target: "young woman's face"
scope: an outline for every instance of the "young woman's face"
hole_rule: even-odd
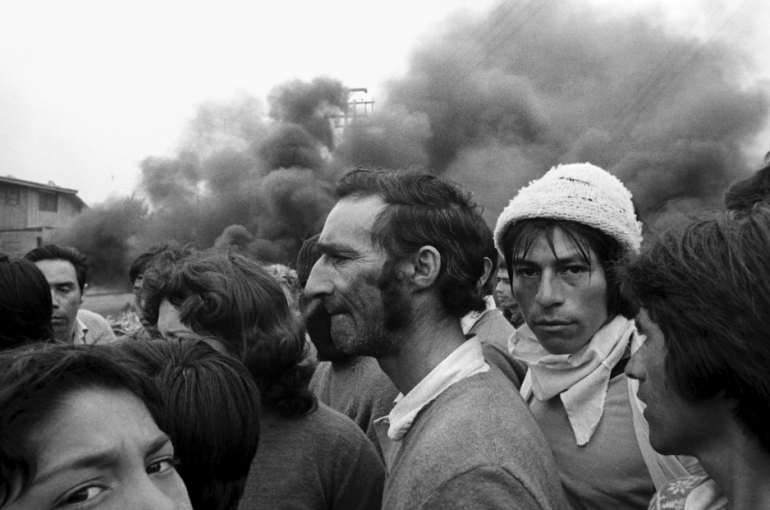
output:
[[[158,428],[143,402],[130,392],[96,387],[76,391],[68,395],[60,409],[47,421],[31,432],[31,440],[37,451],[37,471],[28,491],[20,498],[13,499],[7,510],[30,509],[40,510],[57,509],[75,510],[88,509],[133,509],[190,510],[191,506],[186,489],[175,468],[174,450],[169,437]]]

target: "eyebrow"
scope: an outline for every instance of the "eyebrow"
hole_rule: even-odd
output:
[[[587,261],[582,258],[579,254],[575,254],[570,256],[556,259],[556,263],[559,265],[566,265],[578,263],[583,264],[587,264]],[[526,258],[515,259],[512,261],[512,265],[521,265],[540,266],[535,262],[531,260]]]
[[[42,485],[62,472],[77,470],[92,469],[109,469],[113,468],[119,464],[120,453],[117,448],[66,461],[37,476],[31,486]],[[172,441],[166,434],[161,434],[150,442],[144,448],[145,454],[145,458],[156,454]]]
[[[316,244],[316,249],[321,253],[326,255],[343,253],[348,254],[356,254],[355,250],[348,246],[340,243],[330,242],[320,242]]]

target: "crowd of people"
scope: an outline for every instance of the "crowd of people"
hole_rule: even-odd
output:
[[[88,258],[73,247],[39,246],[21,258],[0,257],[0,509],[86,508],[231,510],[272,509],[320,510],[513,508],[549,510],[670,509],[770,509],[770,165],[728,189],[722,209],[705,211],[658,232],[641,223],[631,194],[621,181],[596,165],[560,164],[518,191],[490,229],[470,193],[448,179],[422,172],[358,169],[344,176],[336,186],[336,201],[320,233],[306,240],[293,267],[264,263],[240,251],[162,245],[139,255],[130,268],[136,319],[116,325],[81,307],[87,287]]]

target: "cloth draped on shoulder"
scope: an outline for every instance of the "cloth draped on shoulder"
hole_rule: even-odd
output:
[[[558,396],[562,401],[578,446],[587,444],[601,421],[612,370],[627,352],[636,352],[645,339],[637,332],[634,322],[621,316],[617,316],[601,328],[583,348],[571,355],[553,355],[542,347],[529,327],[525,325],[518,329],[508,341],[511,354],[525,362],[529,369],[520,391],[526,402],[533,396],[542,402]],[[637,398],[638,380],[628,379],[629,398],[633,414],[635,432],[641,452],[657,491],[675,479],[693,475],[700,475],[704,472],[695,458],[682,456],[663,456],[654,451],[649,442],[649,427],[643,416],[645,405]]]

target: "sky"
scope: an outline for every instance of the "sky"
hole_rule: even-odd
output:
[[[385,2],[341,0],[277,2],[224,0],[214,1],[66,1],[11,0],[0,2],[0,174],[75,189],[89,206],[111,197],[131,195],[138,183],[140,162],[148,156],[174,156],[199,105],[209,101],[227,102],[243,94],[265,98],[272,88],[291,79],[309,80],[320,75],[335,78],[350,87],[366,87],[375,102],[382,99],[387,81],[406,72],[412,51],[454,17],[480,15],[498,5],[495,0],[392,0]],[[598,4],[608,18],[644,10],[675,31],[708,39],[722,38],[743,46],[749,61],[749,81],[763,81],[770,91],[770,3],[765,0],[573,0]],[[770,150],[770,135],[756,142]]]

